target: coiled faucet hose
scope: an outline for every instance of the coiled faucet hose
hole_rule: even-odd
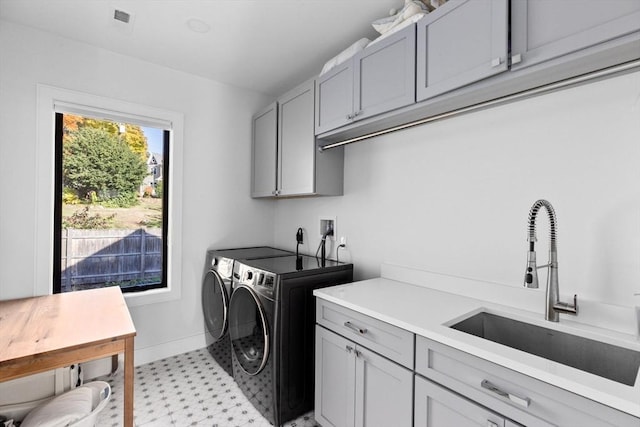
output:
[[[536,223],[536,218],[540,208],[544,207],[548,213],[550,224],[550,251],[557,251],[557,221],[555,212],[553,206],[547,200],[541,199],[534,203],[530,210],[528,222],[528,231],[529,233],[528,240],[532,246],[536,239],[535,229]]]

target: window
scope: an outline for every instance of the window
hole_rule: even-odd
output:
[[[54,271],[53,292],[57,293],[119,285],[123,292],[137,292],[167,286],[166,268],[168,211],[166,183],[169,179],[169,151],[170,131],[72,114],[56,113],[55,158]]]
[[[149,187],[149,192],[162,192],[161,224],[162,232],[162,267],[157,269],[163,272],[161,278],[153,283],[135,283],[124,291],[128,306],[134,306],[179,299],[181,294],[182,254],[182,239],[180,231],[182,220],[182,180],[183,114],[115,99],[42,85],[38,85],[37,135],[36,156],[36,189],[35,258],[34,262],[35,270],[34,295],[44,295],[54,292],[54,278],[62,272],[62,254],[60,240],[56,234],[61,234],[62,215],[57,208],[62,206],[62,193],[55,190],[63,187],[61,174],[57,174],[58,163],[62,161],[62,153],[55,150],[64,148],[62,142],[54,143],[56,135],[61,140],[65,135],[59,131],[63,128],[65,115],[72,115],[99,120],[106,120],[117,124],[118,134],[126,129],[127,124],[160,132],[162,143],[162,152],[154,156],[156,172],[152,181],[155,185]],[[56,120],[62,120],[62,126],[56,126]],[[96,190],[96,201],[101,197]],[[93,194],[89,191],[89,200]],[[126,292],[134,289],[138,292]],[[162,162],[164,155],[167,161]]]

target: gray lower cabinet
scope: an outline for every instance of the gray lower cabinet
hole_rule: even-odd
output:
[[[322,427],[410,427],[463,427],[467,426],[514,427],[588,426],[593,427],[640,427],[640,419],[631,415],[542,381],[432,340],[332,302],[316,299],[315,375],[315,418]]]
[[[511,0],[512,69],[517,70],[584,49],[640,30],[640,0],[608,0],[604,3],[600,0]]]
[[[282,197],[324,195],[343,195],[343,149],[319,152],[316,145],[314,130],[314,115],[315,93],[314,81],[310,80],[281,96],[278,100],[254,116],[253,121],[252,172],[252,197]]]
[[[420,376],[416,375],[415,382],[415,403],[414,410],[415,416],[414,427],[494,427],[517,426],[518,424],[512,422],[505,424],[508,420],[497,414]]]
[[[438,9],[437,13],[429,14],[417,22],[417,53],[416,96],[418,102],[428,99],[503,72],[508,69],[508,45],[509,27],[508,0],[450,0]]]
[[[324,427],[389,427],[412,427],[413,372],[348,339],[317,325],[316,330],[315,414],[316,420]]]
[[[640,427],[640,419],[607,406],[528,376],[423,337],[416,337],[416,373],[438,384],[454,396],[463,396],[470,403],[518,423],[531,427],[570,426]],[[447,414],[442,405],[451,408],[445,402],[439,393],[433,402],[437,402],[439,415],[441,419],[455,414]],[[418,384],[416,379],[416,405],[418,405]],[[466,409],[460,409],[461,416],[466,416]],[[416,411],[416,421],[420,414]],[[416,423],[416,426],[426,425]]]
[[[316,79],[316,114],[315,133],[318,135],[350,123],[415,103],[415,34],[416,28],[413,24],[369,46],[349,60]]]

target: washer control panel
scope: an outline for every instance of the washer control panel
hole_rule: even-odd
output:
[[[277,278],[275,274],[252,267],[247,266],[239,262],[236,262],[234,268],[233,277],[234,275],[234,288],[238,285],[242,285],[250,287],[256,292],[273,300],[276,284],[276,280]]]

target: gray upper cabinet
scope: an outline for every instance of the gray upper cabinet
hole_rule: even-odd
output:
[[[640,30],[640,0],[608,0],[604,2],[600,0],[512,0],[511,6],[512,26],[511,34],[512,40],[512,69],[516,70],[587,48]]]
[[[321,134],[353,122],[411,104],[415,102],[415,25],[411,25],[369,46],[349,60],[319,77],[316,82],[317,93],[316,104],[316,134]]]
[[[353,103],[353,61],[346,61],[318,78],[316,82],[316,118],[315,133],[319,134],[329,130],[334,129],[349,123],[352,119]]]
[[[278,100],[254,116],[253,121],[252,172],[252,197],[284,197],[326,195],[343,195],[343,149],[318,152],[314,132],[314,112],[315,92],[314,81],[310,80],[281,96]]]
[[[416,28],[414,24],[368,47],[354,57],[354,104],[353,119],[360,119],[372,116],[414,103],[415,99],[415,34]]]
[[[503,72],[508,69],[508,0],[450,0],[435,13],[427,15],[417,23],[417,64],[416,93],[417,101],[422,101]]]
[[[277,187],[278,195],[287,196],[291,195],[312,194],[315,189],[315,156],[316,152],[314,130],[314,89],[313,80],[283,95],[278,101],[278,174]]]
[[[274,102],[258,113],[253,117],[252,124],[252,180],[251,193],[252,197],[266,197],[273,196],[276,189],[276,173],[277,161],[276,157],[277,149],[277,103]]]

